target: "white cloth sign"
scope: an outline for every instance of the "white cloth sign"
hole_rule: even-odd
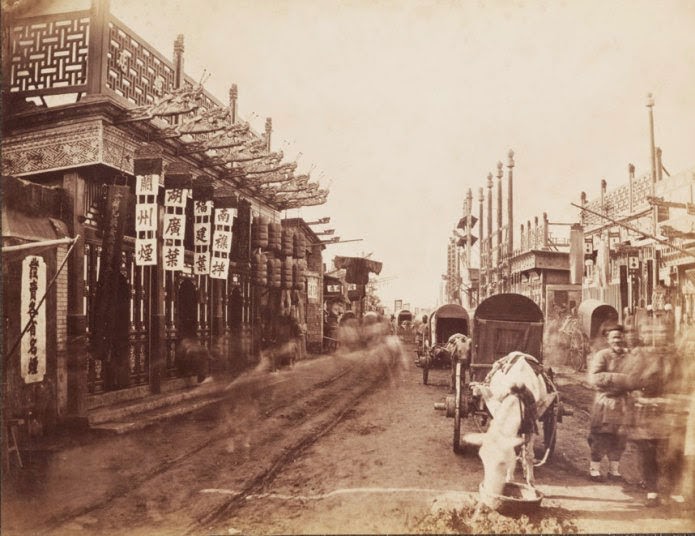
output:
[[[228,275],[229,269],[229,262],[228,258],[222,257],[213,256],[211,260],[210,267],[210,277],[217,279],[222,279],[226,280]]]
[[[158,215],[156,203],[144,203],[136,205],[135,216],[136,232],[157,231],[157,217]]]
[[[170,271],[182,271],[184,267],[184,245],[165,245],[163,249],[163,261],[165,270]]]
[[[179,214],[166,213],[164,217],[163,239],[168,240],[183,240],[185,232],[185,215]]]
[[[159,175],[153,174],[148,175],[136,175],[136,189],[135,193],[139,196],[141,195],[156,196],[158,192],[159,180]]]
[[[209,222],[201,223],[196,222],[194,226],[194,246],[206,246],[210,245],[212,227]]]
[[[135,260],[137,266],[156,265],[157,263],[157,243],[156,238],[136,238],[135,245]]]
[[[21,375],[26,383],[33,383],[42,381],[46,372],[46,302],[37,311],[36,307],[46,291],[46,265],[43,257],[33,256],[27,256],[22,263],[21,314],[21,322],[22,328],[30,322],[29,328],[22,339],[21,346]]]

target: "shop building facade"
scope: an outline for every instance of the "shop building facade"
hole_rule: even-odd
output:
[[[323,203],[328,193],[304,175],[295,175],[296,164],[271,151],[271,121],[259,135],[236,116],[237,87],[230,89],[229,103],[222,103],[183,72],[183,38],[176,39],[173,61],[166,58],[108,11],[108,2],[93,1],[89,10],[66,13],[10,13],[3,17],[3,116],[2,167],[3,183],[44,199],[40,217],[31,204],[3,206],[3,245],[47,239],[48,230],[33,237],[25,228],[46,228],[48,215],[59,223],[60,232],[78,240],[47,298],[45,312],[53,341],[46,343],[47,376],[55,381],[51,402],[56,419],[84,418],[89,408],[127,396],[143,396],[172,388],[188,381],[176,355],[181,338],[193,337],[209,351],[217,368],[240,368],[255,360],[264,337],[259,305],[272,286],[254,264],[253,227],[280,221],[282,210]],[[284,225],[303,234],[306,249],[282,256],[291,277],[280,280],[280,289],[290,293],[290,305],[302,304],[308,344],[321,342],[315,308],[321,309],[322,247],[309,227],[299,221]],[[4,295],[7,341],[21,333],[20,302],[6,286]],[[67,252],[65,245],[37,255],[45,260],[49,279]],[[11,376],[20,362],[20,351],[4,370]],[[15,272],[4,260],[3,271]],[[14,228],[18,237],[4,232]]]

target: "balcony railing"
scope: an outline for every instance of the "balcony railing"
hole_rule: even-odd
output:
[[[174,64],[121,21],[109,13],[102,19],[96,10],[79,11],[16,19],[12,20],[9,25],[8,54],[3,54],[4,91],[23,97],[40,97],[64,94],[77,94],[77,101],[83,94],[100,94],[115,97],[131,107],[152,104],[165,94],[176,88],[178,79],[181,86],[195,86],[196,80],[177,71]],[[207,109],[224,105],[208,92],[204,92],[202,106]]]

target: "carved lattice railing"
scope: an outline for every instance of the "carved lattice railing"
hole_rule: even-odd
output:
[[[89,76],[97,76],[98,66],[105,65],[105,75],[95,87],[97,93],[117,96],[132,106],[142,106],[152,104],[175,87],[177,78],[174,64],[121,21],[110,15],[103,28],[94,23],[91,10],[85,10],[12,20],[9,26],[9,41],[7,58],[3,60],[3,71],[8,82],[5,87],[9,92],[28,97],[72,93],[85,93],[90,91]],[[91,47],[100,39],[89,33],[105,32],[102,58],[95,56]],[[224,105],[205,90],[201,105],[207,109]],[[193,87],[197,82],[189,76],[181,75],[183,86]]]
[[[9,54],[4,71],[9,82],[6,87],[12,93],[20,93],[31,96],[85,91],[87,82],[90,20],[90,11],[75,12],[15,20],[9,30]]]
[[[106,87],[136,106],[140,106],[154,103],[163,95],[175,88],[175,70],[173,64],[115,17],[111,17],[108,26],[108,33],[109,39],[107,57],[107,68]]]

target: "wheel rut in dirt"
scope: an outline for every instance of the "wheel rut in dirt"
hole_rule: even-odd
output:
[[[256,397],[259,401],[258,416],[267,422],[277,418],[278,410],[284,409],[286,414],[279,417],[286,419],[295,427],[312,418],[312,413],[321,408],[330,411],[331,401],[341,389],[335,385],[343,383],[345,378],[361,367],[361,362],[354,360],[332,360],[334,370],[307,378],[305,374],[301,379],[301,391],[297,386],[297,380],[293,378],[293,370],[282,371],[274,381],[268,379],[275,377],[265,375],[261,378],[250,379],[240,382],[237,393],[233,393],[220,404],[240,398]],[[130,479],[126,484],[116,486],[108,493],[99,496],[89,505],[53,516],[35,530],[41,534],[52,534],[64,527],[74,520],[106,509],[117,500],[127,500],[128,496],[165,474],[193,460],[198,455],[202,455],[206,449],[212,448],[217,444],[229,440],[229,430],[223,428],[206,435],[205,440],[199,442],[179,455],[168,458],[140,475]],[[219,410],[208,408],[195,413],[199,415],[213,413]],[[294,445],[285,453],[291,458],[292,449],[302,449],[301,445]],[[258,383],[266,383],[268,387],[259,389]],[[279,459],[274,465],[281,469],[282,463]],[[272,441],[275,437],[269,436],[267,440]],[[256,385],[252,387],[253,379]]]
[[[221,504],[202,515],[187,527],[185,534],[197,534],[202,529],[214,531],[223,520],[232,516],[234,512],[245,504],[247,496],[263,492],[281,472],[283,468],[293,461],[302,452],[328,433],[338,424],[351,414],[356,403],[362,398],[368,395],[384,383],[388,377],[388,364],[377,362],[377,370],[366,365],[347,371],[339,377],[344,378],[351,372],[355,373],[348,378],[352,381],[342,383],[339,393],[326,392],[320,393],[310,401],[311,405],[317,408],[317,412],[303,423],[298,438],[290,445],[285,447],[268,468],[249,480],[242,489]],[[331,385],[326,384],[322,386],[324,390]],[[332,405],[325,402],[333,401]]]

